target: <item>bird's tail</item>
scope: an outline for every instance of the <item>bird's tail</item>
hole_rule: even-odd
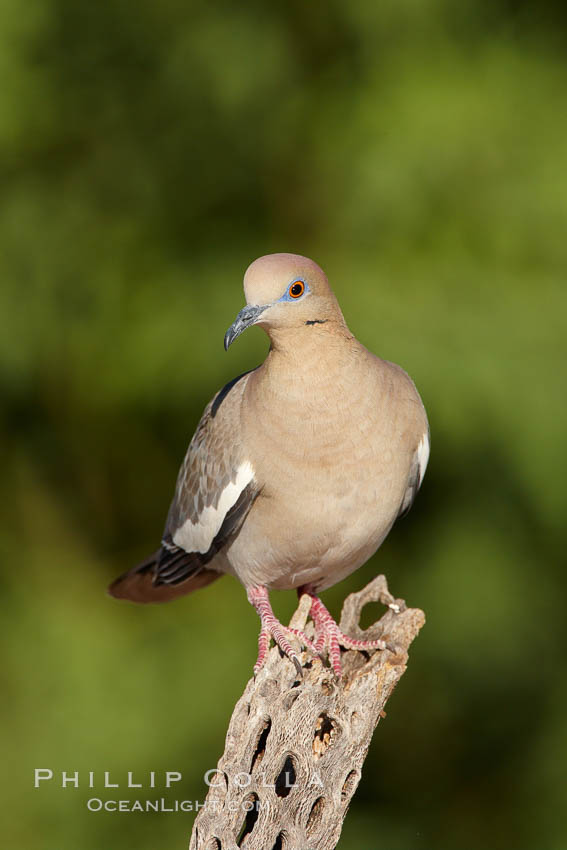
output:
[[[108,589],[108,593],[115,598],[128,600],[139,603],[156,603],[167,602],[192,592],[205,586],[221,576],[219,572],[202,567],[196,570],[185,580],[176,585],[160,584],[154,583],[158,561],[161,553],[161,548],[135,567],[121,575],[111,583]]]

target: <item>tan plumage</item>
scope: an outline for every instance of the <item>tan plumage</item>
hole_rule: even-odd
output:
[[[227,334],[226,345],[250,324],[259,324],[270,335],[271,347],[264,364],[223,388],[206,409],[183,464],[168,517],[160,554],[116,581],[110,590],[114,595],[141,601],[158,601],[165,585],[179,595],[212,580],[219,573],[232,573],[240,579],[261,614],[264,633],[274,634],[254,595],[258,588],[305,588],[311,595],[337,582],[364,563],[380,545],[397,517],[408,509],[423,478],[428,454],[428,426],[425,411],[413,382],[400,367],[376,357],[352,336],[322,270],[312,260],[289,253],[262,257],[249,267],[244,282],[247,304]],[[128,593],[133,576],[145,576],[145,593]]]

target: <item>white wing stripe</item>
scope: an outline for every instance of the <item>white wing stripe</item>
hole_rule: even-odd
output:
[[[430,444],[428,434],[425,432],[420,442],[417,449],[419,472],[419,484],[423,481],[429,458],[430,450]]]
[[[245,488],[254,479],[254,471],[252,466],[248,461],[238,468],[235,481],[230,483],[222,492],[217,507],[206,506],[199,516],[197,523],[193,523],[190,518],[174,533],[173,540],[175,544],[189,552],[198,552],[202,554],[207,552],[219,531],[228,512],[234,505]]]

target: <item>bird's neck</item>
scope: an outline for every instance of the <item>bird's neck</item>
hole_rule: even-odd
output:
[[[293,363],[320,362],[322,357],[333,357],[349,348],[354,338],[341,315],[337,317],[313,320],[292,328],[271,328],[269,332],[270,342],[270,351],[266,362],[272,366],[287,365]]]
[[[343,322],[339,324],[330,321],[323,324],[316,324],[294,329],[287,329],[283,333],[270,333],[271,347],[268,355],[259,371],[258,377],[266,390],[276,395],[283,393],[299,397],[330,390],[333,386],[337,389],[343,384],[348,385],[350,371],[354,360],[359,356],[361,347]]]

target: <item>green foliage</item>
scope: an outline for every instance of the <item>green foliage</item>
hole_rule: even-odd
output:
[[[240,281],[247,263],[260,254],[283,249],[312,255],[327,270],[352,329],[373,351],[404,365],[416,380],[431,417],[433,459],[415,508],[369,564],[325,597],[336,611],[346,593],[384,570],[395,593],[424,608],[429,620],[375,742],[340,847],[349,848],[563,850],[565,830],[564,556],[567,290],[565,7],[504,0],[489,4],[435,0],[257,3],[89,3],[84,0],[5,1],[0,8],[1,331],[3,559],[3,799],[13,817],[4,826],[5,847],[50,850],[186,847],[191,815],[89,814],[89,789],[33,788],[33,769],[115,771],[181,770],[186,778],[178,798],[203,799],[202,773],[216,763],[229,715],[254,661],[257,623],[241,589],[230,578],[173,605],[149,609],[120,605],[104,595],[108,580],[156,547],[180,459],[203,407],[217,387],[262,359],[267,345],[259,332],[249,332],[224,356],[222,336],[243,302]],[[293,609],[292,593],[274,598],[283,617]]]

